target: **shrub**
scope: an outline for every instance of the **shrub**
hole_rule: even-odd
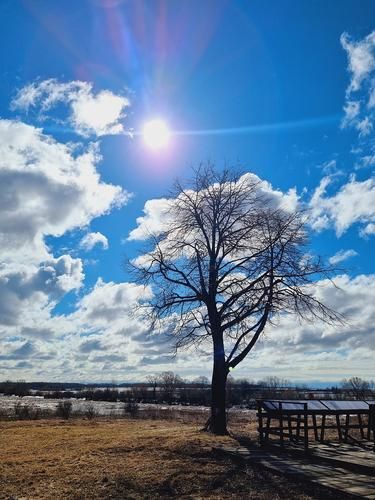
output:
[[[0,406],[0,420],[8,420],[11,416],[9,410],[6,408],[1,408]]]
[[[139,410],[139,406],[137,402],[133,400],[129,400],[125,405],[124,410],[125,415],[128,415],[132,417],[136,417],[138,414]]]
[[[72,403],[69,401],[60,401],[57,406],[56,411],[56,416],[65,419],[69,419],[72,415]]]
[[[20,402],[16,402],[14,406],[14,415],[16,419],[26,420],[27,419],[32,419],[33,409],[32,405],[27,404],[23,404]]]
[[[93,404],[88,404],[85,409],[85,413],[84,411],[85,417],[89,420],[90,420],[94,419],[97,415],[97,413]]]
[[[13,414],[10,414],[5,409],[0,416],[1,417],[5,417],[7,413],[8,418],[14,418],[18,420],[35,420],[45,418],[51,418],[52,414],[51,410],[47,408],[41,408],[30,403],[26,403],[16,402],[13,408]]]

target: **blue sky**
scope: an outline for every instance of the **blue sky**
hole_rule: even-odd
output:
[[[67,380],[139,380],[149,374],[171,369],[187,377],[209,374],[210,362],[202,353],[181,353],[174,361],[168,357],[164,338],[147,336],[146,327],[129,314],[134,304],[143,297],[141,289],[130,282],[122,263],[141,251],[146,224],[158,224],[158,199],[167,195],[175,177],[189,178],[191,166],[210,160],[220,169],[229,164],[258,176],[270,192],[310,210],[311,249],[343,268],[336,280],[340,289],[319,282],[320,296],[349,317],[350,326],[332,329],[319,325],[297,325],[291,318],[268,332],[235,376],[258,379],[271,374],[302,381],[335,381],[354,375],[375,379],[373,360],[375,344],[375,272],[373,260],[375,235],[375,140],[373,127],[375,119],[375,4],[371,1],[192,1],[93,0],[89,1],[29,1],[3,0],[0,4],[0,152],[0,294],[0,379]],[[144,124],[156,117],[166,121],[172,133],[167,147],[160,149],[148,148],[141,133]],[[138,239],[127,237],[138,227]]]

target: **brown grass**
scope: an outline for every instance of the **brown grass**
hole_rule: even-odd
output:
[[[198,426],[169,421],[136,420],[98,421],[73,421],[43,420],[0,422],[0,499],[38,498],[65,499],[94,499],[98,498],[151,499],[165,498],[198,499],[254,499],[292,499],[331,498],[315,487],[292,483],[287,479],[256,468],[248,464],[237,463],[214,452],[212,448],[221,444],[238,444],[230,437],[216,437],[200,431]],[[249,423],[249,431],[254,432],[254,425]]]

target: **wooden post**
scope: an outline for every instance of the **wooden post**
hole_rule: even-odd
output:
[[[284,436],[283,421],[282,406],[282,402],[279,402],[278,407],[279,405],[279,422],[280,440],[280,444],[282,448],[284,445]]]
[[[339,414],[336,414],[336,422],[338,433],[339,440],[341,443],[342,439],[342,435],[340,419]]]
[[[269,416],[267,416],[266,426],[265,439],[268,443],[269,439],[269,435],[270,425],[271,417]]]
[[[308,416],[307,407],[308,407],[307,403],[304,403],[304,445],[305,452],[309,451],[308,450]]]
[[[312,414],[313,425],[314,429],[314,433],[315,441],[319,441],[318,434],[317,424],[316,415],[314,414]]]
[[[299,440],[300,436],[301,419],[301,416],[299,412],[297,416],[296,433],[296,437],[297,441]]]
[[[349,430],[350,418],[350,414],[348,413],[347,415],[346,413],[345,426],[344,441],[347,442]]]
[[[368,423],[367,430],[367,440],[370,440],[371,436],[371,421],[372,417],[371,412],[371,405],[369,405]]]
[[[288,415],[288,425],[289,441],[291,442],[293,438],[292,431],[292,426],[291,417],[292,416]]]
[[[373,450],[375,453],[375,404],[369,404],[368,426],[368,439],[371,440],[371,433],[372,431],[373,446]]]
[[[358,421],[360,428],[361,438],[363,439],[365,438],[364,433],[363,424],[362,415],[360,414],[358,414]]]
[[[258,408],[258,423],[259,427],[258,428],[259,435],[259,439],[261,446],[263,443],[263,422],[262,407],[260,402],[258,400],[257,404]]]
[[[322,416],[321,426],[321,430],[320,441],[323,442],[324,438],[325,426],[326,416],[324,413]]]

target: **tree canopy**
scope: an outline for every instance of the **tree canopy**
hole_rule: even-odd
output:
[[[197,169],[188,188],[176,182],[174,196],[168,199],[163,216],[164,223],[158,232],[150,233],[148,252],[133,262],[139,280],[152,287],[154,295],[150,308],[152,325],[167,327],[174,337],[176,349],[209,342],[213,352],[212,406],[211,417],[208,427],[215,433],[226,433],[225,406],[225,387],[228,373],[243,360],[253,348],[267,324],[276,320],[278,316],[292,313],[305,320],[319,319],[330,324],[341,320],[339,315],[316,298],[313,285],[317,279],[330,276],[331,269],[325,266],[319,258],[314,258],[308,251],[308,237],[305,214],[284,202],[283,198],[273,196],[253,174],[240,175],[228,169],[217,173],[211,165]]]

